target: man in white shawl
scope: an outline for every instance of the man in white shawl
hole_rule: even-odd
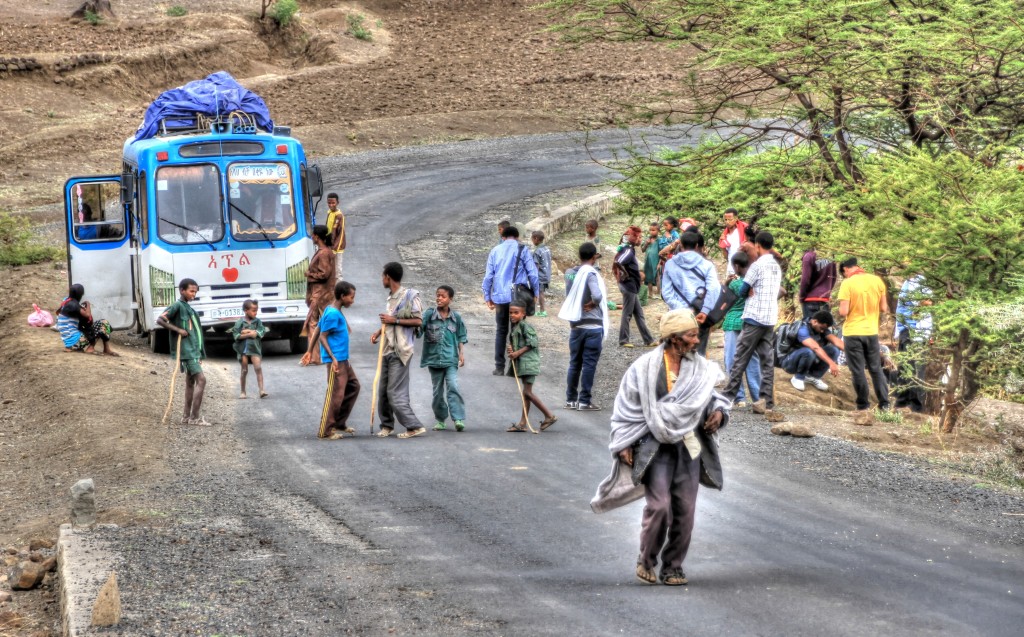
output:
[[[579,247],[580,266],[566,270],[566,283],[567,295],[558,317],[570,322],[569,359],[565,408],[583,411],[597,411],[601,408],[592,401],[592,390],[598,362],[603,348],[603,340],[608,333],[610,324],[607,305],[607,290],[602,278],[595,268],[597,249],[594,243],[586,242]]]
[[[697,492],[700,482],[721,490],[722,479],[716,432],[727,423],[731,403],[715,390],[715,384],[723,377],[718,365],[695,352],[700,340],[699,327],[692,310],[671,310],[661,318],[661,345],[634,362],[624,375],[615,402],[611,423],[612,474],[601,483],[591,505],[595,512],[602,513],[646,496],[636,576],[646,583],[656,583],[655,569],[661,557],[661,583],[676,586],[688,583],[682,565],[689,547],[694,521]]]

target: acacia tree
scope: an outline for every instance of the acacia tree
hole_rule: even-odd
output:
[[[624,165],[631,204],[648,213],[684,210],[688,215],[713,220],[724,200],[748,203],[747,215],[786,239],[795,259],[811,242],[837,256],[856,255],[884,275],[924,274],[935,295],[936,334],[932,352],[939,370],[953,369],[941,399],[943,429],[950,429],[963,408],[983,386],[1011,370],[991,365],[1001,346],[997,334],[968,310],[979,302],[998,303],[1007,296],[1005,273],[1021,264],[1024,187],[1015,165],[1024,127],[1024,33],[1018,18],[1024,6],[1020,0],[547,0],[539,4],[567,40],[583,45],[590,41],[646,41],[678,47],[682,78],[670,110],[651,114],[686,120],[706,131],[705,143],[684,152],[644,154],[635,151]]]

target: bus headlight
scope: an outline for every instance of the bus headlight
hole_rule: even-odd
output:
[[[172,304],[176,300],[174,276],[173,274],[159,269],[150,265],[149,272],[152,305],[154,308],[159,307],[166,307]]]
[[[305,274],[309,267],[309,259],[307,258],[287,268],[286,275],[287,299],[305,299],[307,283]]]

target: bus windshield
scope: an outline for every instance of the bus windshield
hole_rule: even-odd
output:
[[[221,205],[220,173],[217,167],[211,164],[182,166],[162,166],[156,173],[156,208],[159,238],[167,243],[178,244],[209,243],[220,241],[224,234]]]
[[[293,235],[297,230],[290,170],[288,164],[281,162],[246,162],[231,164],[228,169],[229,195],[229,210],[232,236],[239,241],[270,240],[284,239]]]

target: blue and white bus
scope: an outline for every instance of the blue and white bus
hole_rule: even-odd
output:
[[[69,281],[83,284],[98,316],[107,318],[115,329],[134,328],[149,335],[153,351],[167,351],[167,333],[156,326],[157,316],[178,297],[177,283],[184,278],[196,279],[200,290],[193,305],[212,337],[225,333],[241,314],[244,299],[258,299],[260,319],[269,327],[267,338],[290,338],[293,351],[306,345],[299,335],[306,316],[306,272],[313,250],[310,238],[315,202],[323,194],[319,168],[308,164],[302,145],[282,126],[261,131],[245,113],[234,112],[221,117],[161,120],[157,134],[147,139],[129,138],[124,145],[121,175],[70,178],[64,185]]]

